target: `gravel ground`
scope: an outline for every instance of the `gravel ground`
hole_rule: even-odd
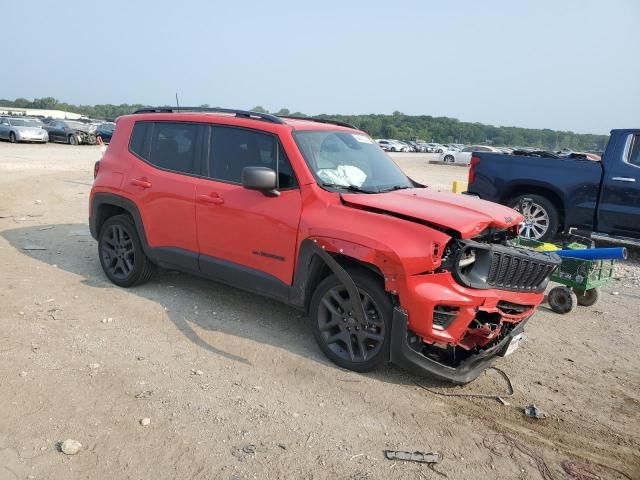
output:
[[[145,286],[126,290],[110,285],[100,268],[95,241],[87,233],[87,202],[97,148],[60,145],[15,145],[0,143],[0,432],[0,479],[240,479],[244,478],[371,479],[441,478],[435,470],[450,479],[640,478],[640,361],[637,354],[638,254],[619,271],[623,278],[603,288],[600,301],[592,308],[580,308],[562,317],[542,305],[527,327],[528,340],[517,352],[495,364],[511,378],[515,393],[508,397],[503,379],[491,370],[467,387],[447,387],[389,366],[365,376],[342,370],[327,361],[315,345],[304,315],[279,303],[187,275],[167,271]],[[427,155],[397,156],[401,166],[415,178],[442,189],[467,176],[465,168],[426,165]],[[386,460],[384,449],[442,453],[442,461],[431,469],[423,464]],[[416,384],[447,393],[478,392],[504,395],[507,405],[492,399],[445,397],[427,391]],[[523,407],[532,402],[549,416],[536,421],[523,416]]]

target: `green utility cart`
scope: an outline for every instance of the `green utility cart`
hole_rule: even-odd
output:
[[[551,276],[551,281],[564,285],[555,287],[549,291],[548,300],[550,306],[554,312],[564,314],[573,310],[576,305],[591,306],[597,302],[599,294],[598,288],[607,283],[614,277],[614,260],[589,260],[566,257],[562,257],[562,262],[556,271]],[[553,251],[553,245],[521,237],[517,237],[512,244],[538,251]],[[565,249],[579,249],[592,248],[593,244],[591,240],[576,236],[571,236],[561,245],[556,246]]]

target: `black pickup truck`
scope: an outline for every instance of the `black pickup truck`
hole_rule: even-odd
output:
[[[520,227],[521,235],[537,240],[546,241],[561,231],[566,232],[571,228],[592,232],[592,239],[614,239],[640,245],[640,129],[618,129],[612,131],[605,153],[599,161],[580,157],[550,158],[544,154],[513,155],[485,152],[475,152],[471,159],[467,194],[510,206],[521,212],[525,218]]]

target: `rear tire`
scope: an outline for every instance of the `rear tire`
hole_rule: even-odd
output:
[[[553,238],[557,234],[559,227],[559,216],[556,208],[551,201],[542,196],[533,194],[525,194],[514,198],[508,202],[508,206],[514,209],[526,217],[520,227],[519,235],[537,241],[545,242]]]
[[[446,155],[443,160],[447,163],[454,163],[455,160],[453,156],[451,155]]]
[[[128,215],[116,215],[108,219],[103,225],[100,231],[98,245],[100,262],[106,275],[112,283],[125,288],[146,283],[156,271],[156,267],[145,254],[133,219]]]
[[[573,289],[577,297],[577,301],[578,305],[583,306],[589,307],[595,304],[598,300],[599,296],[599,292],[597,288],[594,288],[589,290],[583,290]]]
[[[393,313],[393,305],[389,294],[384,290],[382,281],[369,271],[353,269],[348,271],[358,288],[366,316],[365,324],[361,324],[354,316],[351,301],[346,288],[334,274],[328,276],[317,287],[311,300],[310,311],[313,334],[321,350],[330,360],[343,368],[359,372],[369,371],[390,360],[390,351],[391,320]]]

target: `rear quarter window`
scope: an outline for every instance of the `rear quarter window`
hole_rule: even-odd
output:
[[[133,128],[130,141],[129,150],[136,155],[141,158],[148,161],[149,147],[149,141],[148,136],[152,122],[136,122]]]
[[[636,135],[632,137],[628,157],[628,162],[633,165],[640,166],[640,135]]]

